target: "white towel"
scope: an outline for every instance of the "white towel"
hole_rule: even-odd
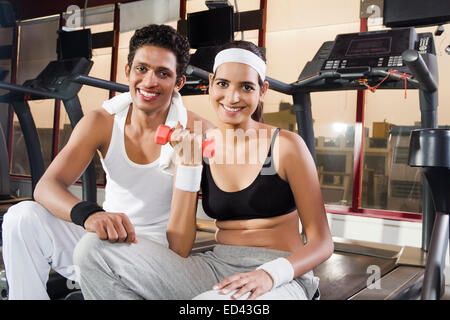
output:
[[[168,115],[165,122],[165,125],[172,127],[176,126],[178,122],[185,128],[187,123],[187,111],[183,104],[181,96],[179,93],[175,93],[172,98],[172,99]],[[127,92],[118,95],[104,102],[102,106],[109,114],[116,114],[128,107],[132,102],[131,93]],[[173,167],[170,163],[174,161],[174,150],[171,145],[168,143],[162,146],[159,161],[159,166],[161,169],[169,171],[169,173],[173,174]]]

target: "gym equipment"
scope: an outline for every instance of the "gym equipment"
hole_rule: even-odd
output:
[[[73,128],[83,116],[82,108],[77,95],[82,86],[76,82],[66,81],[71,76],[82,74],[88,74],[92,66],[93,62],[83,57],[71,59],[52,61],[46,67],[35,79],[25,81],[23,85],[19,85],[2,82],[0,80],[0,88],[11,92],[0,97],[0,102],[10,103],[13,107],[19,121],[24,137],[27,149],[31,171],[32,185],[32,192],[45,170],[41,149],[36,127],[27,101],[37,99],[58,99],[63,101],[65,108]],[[83,200],[96,201],[96,189],[95,170],[94,163],[91,162],[83,176]]]
[[[7,300],[8,294],[8,285],[6,279],[6,275],[4,270],[1,270],[0,273],[0,300]]]
[[[164,145],[169,142],[171,141],[171,136],[173,132],[173,129],[168,126],[164,125],[159,125],[156,132],[155,137],[155,143],[162,145]],[[203,140],[202,143],[202,151],[203,157],[211,158],[214,157],[215,151],[215,142],[212,138],[208,140]]]
[[[9,162],[7,150],[6,139],[4,134],[4,130],[0,122],[0,200],[11,199],[10,192],[9,169]],[[0,68],[0,81],[3,81],[8,73],[9,72],[1,68]]]
[[[420,98],[421,124],[423,128],[432,128],[437,126],[437,63],[432,33],[421,33],[417,34],[413,28],[400,29],[346,34],[337,36],[334,42],[325,42],[319,50],[312,61],[305,66],[298,80],[291,85],[299,132],[305,140],[311,153],[315,154],[314,134],[312,124],[310,92],[337,90],[359,90],[377,86],[378,89],[402,89],[407,85],[408,89],[418,89]],[[405,262],[399,259],[391,266],[381,281],[385,278],[391,283],[396,279],[401,279],[400,275],[413,274],[414,282],[395,287],[386,297],[392,299],[406,290],[413,284],[420,283],[423,270],[423,254],[416,251],[416,262]],[[430,240],[431,230],[434,219],[434,211],[429,192],[425,183],[423,201],[423,217],[422,250],[427,252]],[[356,298],[368,298],[375,293],[380,294],[375,290],[363,289]],[[414,299],[412,290],[409,296],[403,294],[403,298]]]
[[[335,42],[324,42],[312,61],[307,63],[298,80],[291,85],[299,133],[304,139],[311,153],[315,156],[315,143],[312,122],[310,92],[338,90],[359,90],[376,86],[379,89],[404,89],[407,84],[407,89],[418,89],[420,98],[421,126],[425,128],[433,128],[437,126],[437,83],[438,79],[437,62],[432,33],[416,33],[413,28],[404,28],[400,29],[346,34],[336,36]],[[423,196],[423,221],[422,248],[427,252],[434,218],[434,212],[428,188],[425,184]],[[386,47],[386,40],[381,41],[378,39],[388,39],[392,46]]]
[[[450,191],[450,130],[433,128],[435,129],[427,129],[413,130],[410,137],[409,164],[411,166],[424,168],[424,175],[427,183],[430,187],[434,206],[436,210],[436,217],[431,237],[429,252],[428,253],[421,297],[425,300],[432,300],[439,299],[443,291],[444,280],[443,271],[445,264],[446,250],[448,246],[449,238]]]

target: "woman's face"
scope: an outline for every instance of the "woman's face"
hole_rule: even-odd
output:
[[[211,104],[215,110],[220,121],[227,124],[234,125],[238,125],[251,119],[251,116],[255,111],[259,103],[263,101],[268,85],[265,81],[265,87],[261,88],[258,83],[259,75],[253,68],[245,64],[232,62],[220,64],[220,66],[216,69],[215,78],[211,73],[210,78],[209,95]]]

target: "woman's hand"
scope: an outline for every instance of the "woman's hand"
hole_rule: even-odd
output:
[[[221,290],[220,293],[223,294],[228,294],[234,290],[239,289],[232,295],[232,299],[238,299],[250,292],[251,293],[247,300],[253,300],[267,292],[271,290],[273,286],[273,281],[271,277],[268,273],[261,269],[245,273],[239,273],[229,277],[216,284],[213,288],[215,290]]]
[[[170,140],[172,146],[177,154],[178,158],[181,162],[181,164],[188,166],[194,166],[202,164],[202,135],[197,135],[191,134],[189,130],[183,128],[179,122],[174,128]]]

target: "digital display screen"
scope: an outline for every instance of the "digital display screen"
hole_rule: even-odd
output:
[[[379,38],[359,39],[354,39],[351,41],[346,53],[346,56],[369,55],[378,54],[390,54],[391,50],[391,46],[392,38],[390,37],[383,38]]]
[[[352,59],[348,61],[347,66],[348,67],[356,67],[365,66],[376,67],[378,63],[378,58],[365,58],[361,59]]]

